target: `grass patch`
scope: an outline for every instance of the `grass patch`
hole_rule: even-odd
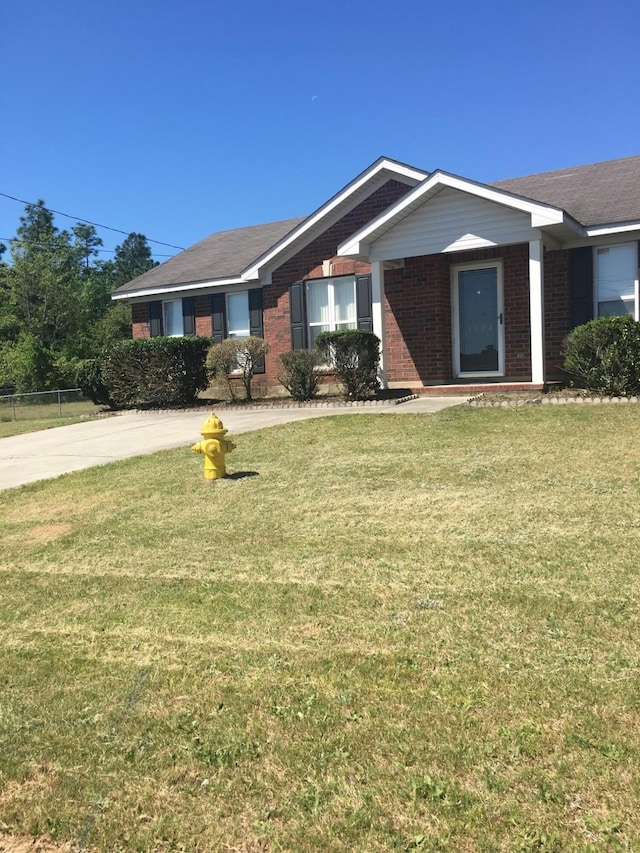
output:
[[[15,409],[16,420],[13,419],[14,413],[7,403],[3,402],[0,412],[0,438],[81,422],[90,418],[101,412],[101,407],[94,405],[91,401],[81,400],[62,403],[62,418],[60,414],[60,409],[57,403],[32,405],[20,405]]]
[[[638,595],[640,411],[636,406],[454,409],[433,416],[380,414],[329,417],[239,436],[226,481],[205,482],[200,460],[184,448],[97,468],[0,494],[0,643],[0,820],[16,834],[46,835],[96,850],[354,851],[574,851],[639,849],[640,727],[638,716]]]

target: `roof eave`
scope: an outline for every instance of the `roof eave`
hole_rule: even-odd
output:
[[[239,276],[221,279],[197,281],[198,282],[179,283],[168,285],[162,285],[151,288],[145,288],[123,292],[114,291],[111,296],[114,301],[130,299],[156,295],[160,296],[185,291],[202,290],[238,284],[247,284],[246,280]]]
[[[640,230],[640,221],[636,220],[631,221],[587,226],[583,228],[584,236],[591,237],[595,237],[621,234],[633,231]]]

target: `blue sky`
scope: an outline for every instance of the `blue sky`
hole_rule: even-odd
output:
[[[428,170],[442,168],[483,182],[640,153],[639,60],[640,6],[631,0],[519,3],[513,0],[483,3],[406,0],[326,0],[322,3],[286,0],[153,0],[110,0],[101,4],[78,0],[36,0],[4,5],[0,27],[0,74],[5,92],[0,131],[0,191],[29,201],[42,197],[51,208],[185,247],[217,230],[306,215],[382,154]],[[0,238],[14,235],[23,206],[0,196]],[[123,238],[101,231],[107,249]],[[59,227],[71,226],[71,220],[57,219]]]

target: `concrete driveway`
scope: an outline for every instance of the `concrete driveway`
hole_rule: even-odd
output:
[[[200,440],[199,431],[209,412],[208,408],[195,412],[166,412],[126,413],[92,421],[0,439],[0,489],[6,489],[90,467],[179,446],[187,446]],[[220,409],[219,413],[230,435],[297,421],[324,416],[361,413],[386,414],[432,413],[465,402],[467,397],[424,397],[398,405],[313,408],[278,408],[246,411]]]

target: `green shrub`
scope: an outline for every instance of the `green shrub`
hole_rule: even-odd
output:
[[[206,367],[208,376],[210,380],[223,386],[232,400],[236,399],[234,378],[239,378],[245,391],[245,398],[248,402],[252,399],[251,388],[252,379],[258,368],[264,364],[264,358],[270,348],[268,343],[261,338],[251,336],[241,339],[228,338],[211,346],[206,358]]]
[[[640,393],[640,324],[629,315],[598,318],[574,329],[565,340],[564,349],[564,368],[570,374],[578,378],[588,389],[609,395],[627,395]]]
[[[75,384],[81,389],[83,396],[89,399],[96,405],[104,405],[112,408],[116,407],[107,387],[103,381],[101,369],[101,359],[86,359],[81,362],[76,372],[75,379]]]
[[[137,406],[148,407],[185,405],[194,401],[198,392],[205,389],[208,383],[205,362],[207,351],[211,344],[211,339],[204,337],[155,337],[150,339],[125,340],[115,343],[103,358],[100,367],[103,381],[112,399],[117,407],[125,408]]]
[[[321,353],[325,362],[330,366],[342,387],[344,398],[352,400],[366,399],[376,393],[379,386],[377,377],[380,355],[379,347],[380,342],[377,336],[371,332],[353,329],[347,329],[338,331],[321,333],[316,340],[316,345]]]
[[[279,358],[281,366],[281,371],[278,376],[279,381],[295,401],[301,402],[310,400],[316,397],[321,376],[316,369],[321,362],[321,355],[319,350],[302,349],[282,353]]]

